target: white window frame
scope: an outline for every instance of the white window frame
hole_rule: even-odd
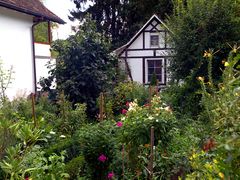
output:
[[[149,67],[148,66],[148,62],[151,61],[155,61],[160,60],[162,61],[162,65],[161,68],[162,66],[161,73],[161,80],[159,80],[159,84],[163,84],[167,83],[165,81],[165,69],[166,71],[165,64],[165,59],[163,58],[152,58],[150,59],[146,59],[145,64],[145,68],[146,66],[145,70],[146,74],[145,72],[145,78],[147,83],[150,83],[151,81],[151,79],[148,79],[148,73],[149,75],[148,71]]]

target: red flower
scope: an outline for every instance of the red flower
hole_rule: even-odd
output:
[[[107,157],[103,154],[101,154],[98,158],[98,160],[104,163],[107,159]]]
[[[119,121],[115,124],[119,127],[122,127],[123,125],[124,124],[120,121]]]
[[[122,109],[122,114],[126,114],[128,111],[126,109]]]
[[[215,147],[215,143],[214,139],[211,138],[209,139],[205,142],[203,146],[203,150],[206,152],[214,148]]]
[[[108,179],[112,179],[114,177],[114,173],[113,172],[109,172],[108,175]]]

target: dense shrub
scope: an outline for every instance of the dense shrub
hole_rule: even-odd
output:
[[[118,150],[117,148],[116,133],[117,128],[118,128],[114,122],[109,121],[105,121],[97,124],[89,124],[79,129],[78,137],[79,143],[80,141],[83,156],[86,163],[85,170],[85,176],[89,178],[90,179],[106,179],[108,172],[112,170],[110,166]]]
[[[94,22],[88,19],[81,28],[76,34],[71,36],[65,40],[58,40],[54,42],[52,46],[53,50],[57,52],[57,63],[55,68],[51,72],[51,77],[48,78],[53,81],[56,77],[57,89],[59,93],[63,91],[69,101],[74,104],[79,103],[86,103],[87,107],[87,114],[92,117],[94,117],[96,113],[96,100],[100,92],[104,91],[106,87],[111,87],[116,74],[115,68],[116,62],[116,58],[109,54],[109,44],[107,40],[100,34],[96,32],[96,27]],[[49,85],[49,82],[50,81],[46,80],[45,86],[50,86]],[[41,84],[44,86],[44,83]],[[47,89],[46,87],[43,89]]]
[[[144,105],[149,100],[149,96],[148,89],[142,85],[136,82],[124,82],[126,83],[120,82],[111,92],[107,93],[106,102],[106,109],[108,114],[111,110],[116,115],[121,114],[122,110],[122,109],[126,109],[128,108],[126,104],[128,102],[134,101],[136,99],[138,100],[138,104],[140,105]]]

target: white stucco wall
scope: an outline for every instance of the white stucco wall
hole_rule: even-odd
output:
[[[6,67],[12,66],[14,71],[12,83],[7,91],[8,97],[12,99],[14,96],[24,93],[28,94],[34,91],[33,81],[33,74],[32,51],[32,47],[31,43],[32,39],[31,32],[32,20],[32,16],[31,16],[1,7],[0,8],[0,57]]]
[[[143,48],[143,34],[141,33],[129,47],[129,49],[139,49]]]
[[[51,58],[50,46],[49,44],[35,43],[35,53],[36,71],[37,87],[39,91],[41,88],[39,84],[39,80],[42,78],[46,78],[49,77],[49,70],[51,70],[47,67],[50,65],[51,66],[56,64],[56,60]]]
[[[134,81],[138,82],[143,83],[143,79],[142,76],[143,72],[142,69],[143,71],[142,66],[142,58],[132,58],[127,60],[129,67],[131,71],[131,73],[133,80]]]

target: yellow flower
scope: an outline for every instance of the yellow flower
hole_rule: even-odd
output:
[[[191,157],[188,159],[192,160],[197,158],[197,154],[195,153],[193,153]]]
[[[221,172],[218,173],[218,174],[221,179],[224,179],[224,174]]]
[[[227,66],[229,66],[229,64],[230,63],[226,62],[224,64],[225,68]]]
[[[198,78],[197,76],[197,80],[204,82],[202,81],[204,81],[204,77],[199,76]]]
[[[212,170],[213,167],[212,166],[210,163],[206,163],[204,166],[209,170]]]
[[[213,159],[213,162],[216,164],[219,162],[215,159]]]

